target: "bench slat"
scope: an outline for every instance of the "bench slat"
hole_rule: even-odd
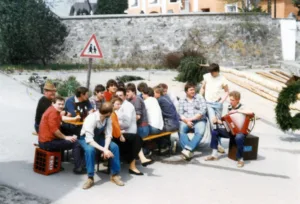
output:
[[[177,133],[177,131],[173,132],[163,132],[159,134],[154,135],[150,135],[144,138],[143,137],[143,141],[146,141],[154,139],[161,137],[170,135],[174,133]]]

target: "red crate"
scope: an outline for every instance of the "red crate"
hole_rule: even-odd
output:
[[[42,175],[47,175],[55,173],[60,171],[61,165],[61,153],[59,152],[49,152],[44,150],[40,148],[36,148],[35,153],[35,157],[33,166],[33,170],[37,173],[44,174]]]

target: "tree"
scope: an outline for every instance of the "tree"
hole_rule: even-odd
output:
[[[62,47],[65,38],[68,34],[66,26],[60,22],[59,18],[52,12],[43,0],[20,0],[16,1],[6,0],[0,0],[0,62],[3,63],[19,64],[24,63],[32,63],[41,62],[45,65],[50,60],[54,59],[56,55],[60,53],[64,47]]]
[[[295,7],[297,7],[299,10],[298,9],[298,14],[296,15],[300,16],[300,4],[300,0],[292,0],[293,3]]]
[[[128,0],[98,0],[97,3],[97,8],[95,14],[124,14],[124,12],[128,7]]]

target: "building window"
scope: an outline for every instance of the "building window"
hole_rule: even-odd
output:
[[[129,0],[129,6],[132,7],[138,7],[139,5],[139,0]]]
[[[149,0],[149,4],[151,5],[156,4],[158,4],[158,0]]]
[[[237,3],[235,4],[226,4],[225,7],[225,12],[233,13],[238,12],[238,4]]]
[[[204,8],[200,10],[203,12],[210,12],[210,8]]]
[[[170,3],[176,3],[178,1],[176,0],[170,0]]]

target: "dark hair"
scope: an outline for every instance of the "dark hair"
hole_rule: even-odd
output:
[[[64,101],[65,103],[65,99],[64,98],[60,96],[56,96],[53,100],[52,98],[52,103],[56,103],[58,101]]]
[[[213,72],[220,72],[220,69],[218,64],[214,63],[213,63],[209,65],[208,70],[210,73]]]
[[[129,91],[131,91],[135,93],[136,95],[136,88],[135,84],[131,83],[128,83],[126,87],[126,92]]]
[[[118,81],[117,85],[118,83],[118,88],[125,88],[125,86],[124,82],[120,81]]]
[[[105,87],[103,85],[100,84],[96,85],[96,86],[94,90],[94,94],[96,94],[100,92],[104,92],[105,91]]]
[[[126,96],[126,92],[125,88],[118,88],[117,92],[121,92],[125,95],[123,96]]]
[[[239,100],[240,100],[241,96],[240,92],[236,91],[231,91],[229,94],[230,97],[234,97],[234,99]]]
[[[158,86],[162,87],[164,89],[168,89],[168,85],[164,83],[160,83]]]
[[[116,85],[114,86],[118,87],[118,85],[116,81],[112,79],[111,79],[107,81],[106,89],[107,89],[111,86]]]
[[[104,115],[105,114],[112,113],[113,109],[113,106],[111,102],[106,102],[102,103],[99,109],[100,114]]]
[[[189,88],[195,88],[196,86],[197,85],[191,82],[187,82],[184,88],[185,92],[187,92]]]
[[[77,88],[76,88],[75,92],[75,96],[78,97],[80,97],[82,93],[84,96],[88,91],[89,90],[85,87],[79,87]]]
[[[117,101],[121,102],[122,104],[123,100],[119,97],[116,96],[112,98],[111,101],[112,105]]]
[[[153,89],[155,93],[159,93],[162,97],[163,95],[163,88],[160,86],[155,86]]]
[[[143,92],[144,89],[148,87],[148,85],[144,82],[142,82],[138,84],[137,89],[139,92]]]
[[[143,93],[149,96],[154,97],[154,90],[150,87],[146,87],[145,89],[144,87]]]

